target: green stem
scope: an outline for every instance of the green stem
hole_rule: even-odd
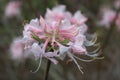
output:
[[[48,80],[49,72],[51,64],[51,62],[52,61],[48,60],[47,65],[45,76],[44,80]]]

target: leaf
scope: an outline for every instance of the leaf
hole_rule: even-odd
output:
[[[66,39],[60,43],[63,45],[67,45],[67,44],[69,41],[69,39]]]
[[[40,43],[44,42],[34,33],[31,34],[33,39],[34,39]]]

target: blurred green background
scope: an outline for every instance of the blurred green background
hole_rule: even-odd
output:
[[[8,2],[13,0],[0,0],[0,80],[43,80],[45,72],[47,61],[45,60],[43,60],[42,64],[39,71],[36,73],[32,73],[29,71],[34,70],[35,70],[38,65],[39,62],[34,60],[34,57],[33,59],[29,58],[19,63],[11,59],[10,55],[9,54],[9,48],[12,41],[15,38],[22,35],[23,25],[25,23],[30,21],[31,19],[36,18],[35,10],[38,15],[41,14],[43,17],[46,11],[46,8],[51,8],[58,4],[63,4],[67,6],[67,10],[73,13],[78,10],[81,10],[88,19],[87,23],[89,30],[88,28],[88,32],[89,34],[96,33],[98,34],[98,42],[103,43],[107,34],[109,30],[102,27],[102,28],[97,26],[96,24],[96,20],[100,17],[99,12],[101,6],[107,4],[113,4],[113,1],[115,0],[22,0],[21,13],[20,19],[15,17],[10,19],[5,20],[4,18],[4,14],[5,8]],[[84,74],[81,74],[81,73],[73,62],[66,64],[66,62],[62,61],[57,65],[52,64],[50,71],[49,78],[49,80],[120,80],[120,31],[114,30],[112,34],[111,33],[111,38],[110,38],[106,48],[102,54],[105,58],[101,60],[96,60],[92,62],[88,63],[79,61],[79,63],[83,68]]]

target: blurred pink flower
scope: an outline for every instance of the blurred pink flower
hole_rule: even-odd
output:
[[[120,8],[120,0],[115,0],[114,2],[114,6],[117,10],[118,9]]]
[[[12,1],[8,3],[5,9],[5,17],[9,17],[7,18],[12,17],[16,17],[20,16],[20,12],[21,14],[20,9],[21,5],[21,1]]]
[[[101,11],[102,15],[102,19],[97,23],[100,23],[98,24],[107,28],[109,28],[114,19],[115,19],[116,15],[116,11],[111,9],[109,6],[104,6]],[[120,13],[119,13],[115,22],[116,26],[117,29],[120,30]],[[118,4],[119,4],[119,3],[118,2]],[[117,4],[116,5],[117,7]]]
[[[21,60],[28,57],[30,54],[29,50],[25,51],[24,50],[24,45],[22,39],[22,37],[17,37],[19,38],[14,39],[10,47],[11,55],[14,60]]]
[[[120,30],[120,12],[116,21],[116,25],[118,30]]]
[[[107,27],[105,28],[109,28],[112,21],[114,20],[116,13],[115,11],[106,6],[104,8],[103,7],[101,12],[102,14],[102,18],[100,22],[98,23],[101,25]]]

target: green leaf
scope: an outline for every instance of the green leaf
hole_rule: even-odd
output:
[[[33,33],[31,34],[33,39],[34,39],[40,43],[43,42],[35,33]]]
[[[65,40],[61,42],[61,44],[66,45],[67,45],[67,44],[69,41],[69,39],[65,39]]]

